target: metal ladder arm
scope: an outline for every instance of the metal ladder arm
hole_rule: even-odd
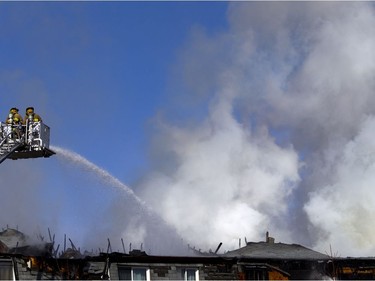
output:
[[[1,146],[1,151],[4,153],[0,154],[0,164],[8,158],[8,156],[9,156],[16,150],[21,146],[24,144],[21,142],[17,142],[15,143],[14,143],[12,147],[9,149],[5,151],[2,149],[4,144],[3,142]]]

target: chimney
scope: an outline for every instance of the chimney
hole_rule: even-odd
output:
[[[266,243],[268,243],[272,244],[276,241],[275,240],[274,238],[269,236],[269,232],[267,230],[266,235]]]

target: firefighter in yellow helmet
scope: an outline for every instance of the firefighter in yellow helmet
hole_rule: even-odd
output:
[[[27,107],[26,109],[26,113],[24,121],[24,123],[26,126],[26,133],[27,131],[26,139],[27,143],[31,143],[34,139],[40,137],[40,133],[41,127],[42,118],[37,114],[34,111],[34,107]]]
[[[42,121],[42,119],[39,115],[34,112],[34,107],[28,107],[27,109],[26,107],[26,112],[24,122],[22,123],[26,124],[28,122],[26,121],[38,122]]]
[[[6,130],[5,129],[7,137],[11,132],[16,133],[11,136],[8,137],[20,139],[21,138],[22,128],[21,126],[23,122],[22,116],[18,113],[19,111],[19,109],[15,107],[14,107],[10,109],[10,110],[6,120],[7,127]]]
[[[8,116],[5,123],[13,125],[17,125],[21,124],[23,120],[21,115],[17,112],[19,112],[19,109],[15,107],[14,107],[10,109]]]

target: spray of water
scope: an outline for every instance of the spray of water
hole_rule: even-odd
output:
[[[100,177],[105,183],[109,185],[120,189],[124,191],[129,195],[145,210],[150,211],[149,207],[145,203],[145,202],[136,195],[133,190],[123,183],[120,180],[113,176],[103,169],[99,167],[82,156],[74,152],[67,149],[56,146],[51,146],[51,149],[55,151],[59,157],[62,157],[71,162],[83,166],[86,170],[91,172]]]
[[[177,234],[176,230],[154,211],[142,200],[135,194],[133,190],[123,183],[118,179],[77,153],[71,151],[67,149],[56,146],[51,146],[51,149],[56,152],[57,156],[79,166],[87,171],[92,173],[100,178],[104,182],[106,186],[111,186],[123,191],[136,203],[140,210],[126,210],[126,214],[133,217],[125,228],[130,227],[132,232],[136,232],[135,236],[149,245],[149,249],[153,249],[155,253],[164,254],[185,254],[186,249],[182,243],[181,245],[181,237]],[[122,213],[121,221],[124,221],[124,214],[120,209],[112,214]],[[138,231],[136,229],[137,222],[136,224],[133,219],[142,221],[140,222]],[[128,233],[124,236],[132,235]]]

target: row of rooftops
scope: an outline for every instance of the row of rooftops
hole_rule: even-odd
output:
[[[225,258],[231,258],[235,257],[240,258],[269,259],[290,259],[313,260],[326,260],[331,258],[327,255],[318,252],[297,244],[274,243],[274,239],[267,236],[267,242],[248,242],[244,247],[218,255],[217,253],[201,253],[196,251],[192,252],[192,256],[209,256],[213,257],[217,256],[221,256]],[[9,253],[30,255],[39,256],[45,256],[52,255],[52,243],[48,243],[41,241],[38,243],[28,244],[28,240],[26,235],[19,231],[11,228],[8,228],[0,233],[0,253]],[[68,248],[66,251],[66,256],[70,258],[78,257],[80,258],[85,255],[75,255],[73,254],[79,250]],[[131,256],[142,256],[147,253],[136,250],[128,254]]]
[[[266,242],[247,242],[245,246],[219,255],[215,252],[202,252],[191,249],[191,254],[187,257],[210,257],[237,258],[262,259],[299,260],[328,260],[333,258],[328,255],[313,250],[298,244],[275,243],[274,238],[269,237],[267,232]],[[17,230],[12,228],[8,228],[0,232],[0,254],[13,254],[29,256],[49,256],[53,257],[53,243],[49,242],[39,241],[30,242],[28,236]],[[93,256],[93,253],[80,253],[80,250],[73,247],[67,249],[61,254],[61,258],[83,258],[86,256]],[[132,257],[141,256],[148,256],[146,252],[136,249],[127,254],[119,253],[122,256],[128,256]],[[359,257],[358,259],[375,259],[374,257]],[[336,260],[340,257],[334,257]]]
[[[220,254],[213,252],[202,252],[191,249],[191,255],[181,256],[167,256],[149,255],[141,250],[133,250],[128,253],[110,252],[95,255],[83,253],[73,245],[57,256],[53,243],[40,242],[35,244],[30,244],[30,239],[18,230],[8,228],[0,233],[0,263],[13,264],[14,268],[15,280],[34,280],[39,278],[41,273],[46,279],[107,279],[110,275],[113,280],[121,279],[119,275],[122,268],[137,267],[148,268],[151,275],[151,280],[176,280],[180,273],[181,268],[198,268],[203,280],[243,280],[248,272],[267,272],[269,280],[282,276],[285,280],[316,279],[321,279],[327,276],[335,276],[339,279],[365,278],[375,280],[375,258],[334,258],[297,244],[275,243],[273,238],[267,236],[266,242],[247,242],[245,246],[238,249]]]

